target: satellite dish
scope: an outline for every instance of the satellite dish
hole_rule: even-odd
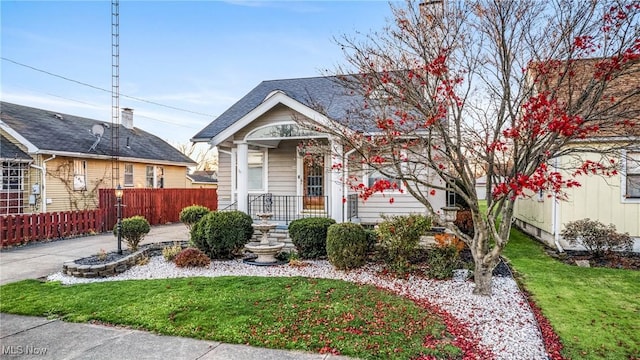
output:
[[[99,124],[96,124],[92,126],[91,133],[96,137],[101,138],[104,133],[104,128],[103,126]]]
[[[94,137],[96,137],[95,141],[90,148],[89,151],[95,150],[102,137],[104,133],[104,128],[101,124],[96,124],[92,126],[91,132]]]

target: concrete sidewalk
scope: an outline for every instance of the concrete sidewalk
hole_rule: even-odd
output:
[[[190,359],[213,360],[248,360],[252,359],[269,360],[286,360],[290,359],[313,360],[336,360],[349,358],[324,354],[317,354],[294,351],[286,351],[227,344],[211,341],[204,341],[187,338],[156,335],[146,332],[122,328],[97,325],[70,323],[38,317],[0,314],[0,340],[1,348],[0,359],[134,359],[138,360],[151,359]]]
[[[43,318],[4,314],[0,314],[0,359],[189,359],[220,360],[248,360],[253,359],[276,360],[299,359],[308,360],[349,359],[345,357],[294,351],[276,350],[169,336],[162,336],[146,332],[117,327],[71,323]],[[26,279],[37,279],[61,271],[63,262],[97,254],[102,249],[108,252],[117,249],[117,239],[110,233],[26,245],[0,251],[0,285]],[[189,235],[185,225],[181,224],[154,226],[142,244],[158,242],[188,240]]]

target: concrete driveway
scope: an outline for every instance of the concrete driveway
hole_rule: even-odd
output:
[[[63,262],[94,255],[103,249],[107,252],[117,250],[117,239],[111,232],[90,236],[85,236],[32,244],[5,249],[0,251],[0,285],[25,279],[37,279],[61,271]],[[167,225],[153,226],[141,244],[157,242],[189,240],[188,230],[183,223]],[[122,248],[126,250],[126,245],[123,241]]]

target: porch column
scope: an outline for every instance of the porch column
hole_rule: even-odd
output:
[[[247,213],[248,209],[248,146],[247,142],[237,143],[237,210]]]
[[[331,185],[330,196],[330,215],[336,222],[340,223],[344,222],[343,202],[343,198],[345,195],[343,191],[342,179],[343,173],[342,166],[344,166],[343,161],[343,147],[339,142],[334,139],[330,139],[331,155],[330,182]]]

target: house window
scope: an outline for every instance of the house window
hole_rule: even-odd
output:
[[[24,190],[24,183],[25,173],[27,168],[27,164],[23,163],[11,162],[2,162],[2,168],[0,174],[0,181],[2,184],[2,190]]]
[[[149,188],[154,188],[154,167],[152,166],[146,166],[146,187]]]
[[[625,178],[626,176],[625,185],[626,190],[625,197],[630,198],[636,199],[640,198],[640,152],[627,152],[625,159]]]
[[[87,164],[85,160],[74,160],[73,163],[74,172],[73,179],[73,187],[74,191],[82,191],[86,190],[86,176]]]
[[[383,175],[380,171],[376,170],[373,170],[368,174],[367,179],[367,187],[371,187],[378,181],[388,180],[391,184],[392,188],[397,189],[401,189],[402,187],[402,181],[399,179]]]
[[[134,186],[133,177],[133,164],[125,164],[124,173],[124,186]]]
[[[162,167],[156,167],[156,187],[159,188],[164,188],[164,168]]]
[[[265,153],[262,151],[256,151],[250,150],[248,154],[248,191],[260,191],[264,190],[264,181],[265,177],[264,173],[265,167]]]

